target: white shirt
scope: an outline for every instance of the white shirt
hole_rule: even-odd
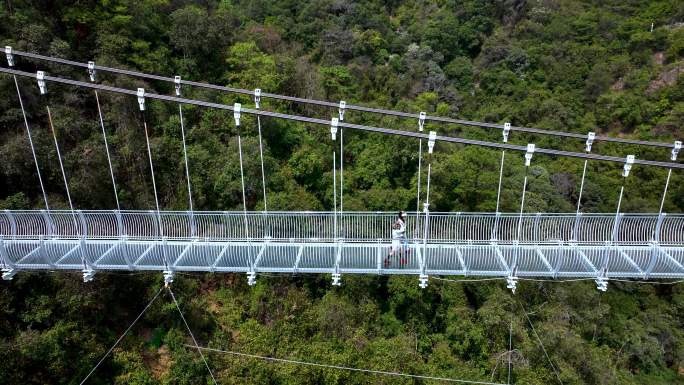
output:
[[[399,224],[399,229],[392,229],[392,237],[395,239],[400,239],[405,237],[405,232],[406,228],[405,221],[400,218],[394,223]]]

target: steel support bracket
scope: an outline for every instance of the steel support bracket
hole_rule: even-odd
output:
[[[346,106],[346,101],[343,100],[339,102],[338,113],[339,117],[339,121],[343,121],[344,119],[345,112]]]

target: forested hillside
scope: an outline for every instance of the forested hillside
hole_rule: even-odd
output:
[[[681,1],[475,0],[453,1],[172,1],[160,0],[44,1],[0,0],[0,43],[21,50],[193,80],[296,96],[483,121],[668,142],[684,138],[684,5]],[[608,293],[599,293],[592,282],[523,282],[514,296],[499,282],[456,283],[431,279],[428,289],[420,290],[414,277],[344,277],[343,287],[331,289],[329,277],[259,276],[258,285],[249,288],[243,275],[178,275],[173,287],[200,344],[229,350],[357,367],[506,383],[509,330],[512,324],[513,363],[512,384],[684,384],[684,286],[611,282]],[[97,273],[95,281],[84,285],[77,275],[22,273],[0,285],[0,384],[78,384],[160,287],[160,275]],[[112,209],[115,205],[93,92],[48,83],[49,95],[41,98],[34,79],[19,80],[51,208],[69,208],[55,151],[44,106],[50,104],[75,207],[82,209]],[[262,120],[268,210],[333,210],[332,143],[328,128],[266,118]],[[211,380],[196,352],[183,345],[192,341],[166,292],[87,384],[211,384]],[[419,146],[414,140],[346,130],[344,155],[345,210],[415,210]],[[191,181],[196,210],[243,209],[235,125],[231,112],[184,107]],[[438,142],[432,159],[431,211],[494,211],[500,152]],[[152,209],[154,201],[141,118],[135,98],[100,93],[122,209]],[[0,209],[42,208],[43,201],[12,78],[3,74],[0,78]],[[220,384],[305,384],[418,383],[422,381],[265,362],[206,352]],[[148,100],[147,120],[152,136],[152,154],[162,208],[185,210],[188,205],[177,104]],[[528,212],[575,212],[583,163],[579,160],[534,155],[524,210]],[[584,212],[615,212],[623,165],[590,161],[581,205]],[[658,212],[667,170],[636,166],[626,182],[622,212]],[[248,210],[264,208],[256,121],[243,115],[242,133]],[[506,158],[500,211],[519,211],[524,172],[522,153]],[[594,153],[668,161],[669,150],[596,142]],[[453,136],[500,142],[500,131],[426,122],[426,129]],[[583,152],[584,141],[513,133],[509,142]],[[263,99],[262,109],[330,119],[338,110]],[[348,111],[344,121],[416,131],[418,122]],[[17,57],[17,68],[85,80],[87,71]],[[171,94],[172,85],[98,73],[98,82]],[[248,97],[184,87],[183,96],[228,104],[254,105]],[[684,211],[684,175],[674,171],[663,210],[672,213]]]

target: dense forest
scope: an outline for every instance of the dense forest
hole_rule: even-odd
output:
[[[530,0],[445,0],[183,1],[161,0],[44,1],[0,0],[0,43],[21,50],[157,74],[288,95],[489,122],[670,142],[684,138],[684,3],[677,0]],[[419,289],[415,277],[345,277],[343,287],[331,289],[329,277],[260,275],[256,286],[249,288],[243,275],[177,275],[173,290],[200,344],[220,349],[363,368],[505,383],[509,355],[512,362],[512,384],[684,384],[684,285],[611,282],[607,293],[596,291],[593,282],[522,282],[514,296],[499,282],[454,282],[432,279],[427,289]],[[0,384],[78,384],[160,288],[161,275],[99,272],[93,282],[84,284],[76,274],[20,272],[13,281],[0,284]],[[74,205],[82,210],[116,208],[93,92],[50,83],[48,96],[40,96],[34,79],[19,79],[51,208],[69,208],[45,109],[49,104],[65,163]],[[248,210],[264,208],[256,121],[247,115],[238,129],[230,112],[184,106],[193,197],[196,210],[231,210],[243,208],[236,134],[242,134]],[[87,384],[212,384],[198,353],[184,345],[192,342],[171,299],[165,291]],[[263,118],[262,123],[269,210],[333,210],[332,143],[327,127]],[[414,140],[349,130],[345,134],[345,210],[415,210],[419,144]],[[438,143],[431,160],[431,211],[494,211],[501,153],[489,149]],[[140,113],[135,98],[102,92],[100,96],[122,209],[150,209],[155,206]],[[42,208],[43,200],[12,77],[0,75],[0,209]],[[276,363],[205,352],[220,384],[293,384],[438,383]],[[177,105],[149,100],[146,119],[152,134],[152,153],[161,207],[171,210],[187,210],[188,202]],[[534,155],[524,210],[528,212],[575,212],[583,161]],[[583,212],[615,212],[623,165],[590,161],[581,204]],[[623,212],[658,212],[667,170],[636,165],[625,186]],[[504,169],[500,211],[519,211],[524,172],[522,153],[511,155]],[[668,161],[670,150],[596,142],[594,153]],[[172,95],[173,85],[98,72],[99,83]],[[501,142],[501,131],[427,122],[425,128],[446,135]],[[337,110],[263,98],[262,109],[329,119]],[[584,142],[513,132],[509,142],[583,152]],[[86,80],[86,70],[16,57],[18,69]],[[414,131],[417,121],[348,111],[344,121]],[[249,97],[184,86],[183,96],[209,101],[254,106]],[[674,171],[663,210],[672,213],[684,211],[684,175]]]

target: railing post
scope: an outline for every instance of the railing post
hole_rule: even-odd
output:
[[[124,237],[126,234],[125,229],[123,224],[123,220],[121,212],[118,210],[114,210],[117,222],[117,228],[119,237]]]
[[[45,222],[46,228],[46,236],[50,238],[52,238],[54,233],[54,225],[46,210],[40,210],[40,211]]]

